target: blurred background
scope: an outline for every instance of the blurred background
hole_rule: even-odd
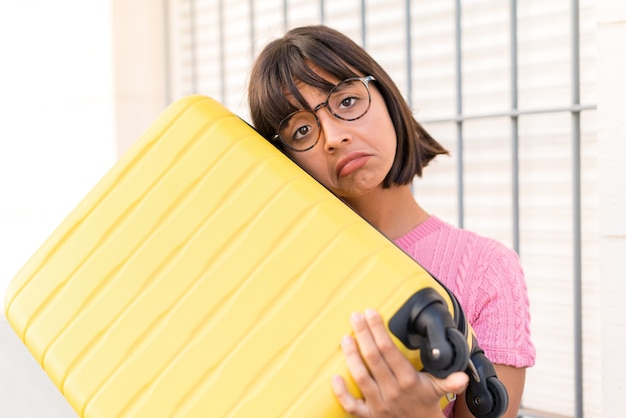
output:
[[[621,162],[626,154],[626,2],[619,0],[459,0],[455,1],[393,0],[1,0],[0,9],[0,299],[15,274],[74,207],[170,102],[195,92],[213,97],[247,120],[245,90],[252,61],[265,44],[295,26],[323,23],[341,30],[367,49],[394,78],[421,123],[452,152],[427,168],[413,188],[426,210],[449,222],[500,240],[519,252],[527,277],[531,306],[533,338],[537,349],[537,365],[528,372],[521,416],[543,418],[621,416],[621,400],[626,384],[626,363],[620,355],[626,342],[624,313],[626,250],[626,166]],[[76,416],[27,351],[4,318],[0,316],[0,417],[68,417]]]

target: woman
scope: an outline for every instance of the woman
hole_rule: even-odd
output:
[[[397,87],[377,62],[346,36],[325,26],[310,26],[294,29],[265,47],[255,62],[250,77],[248,95],[252,122],[261,135],[271,142],[421,264],[453,292],[461,304],[488,358],[494,363],[498,376],[509,392],[509,407],[505,417],[516,417],[524,387],[525,369],[534,364],[535,350],[530,340],[528,300],[524,276],[516,254],[498,242],[451,226],[426,212],[415,200],[410,187],[412,181],[434,157],[448,152],[423,129],[415,119]],[[468,379],[464,373],[454,373],[444,380],[416,371],[394,345],[380,316],[372,309],[351,316],[354,337],[346,336],[341,342],[349,370],[364,399],[356,399],[347,390],[343,379],[335,376],[332,386],[339,402],[347,412],[359,417],[471,417],[465,402],[452,402],[442,414],[438,400],[450,392],[462,395]]]

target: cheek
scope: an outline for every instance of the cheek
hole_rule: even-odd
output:
[[[381,118],[377,121],[375,125],[377,128],[377,133],[376,137],[379,142],[379,146],[384,154],[389,155],[395,157],[397,146],[397,136],[394,125],[389,117],[385,118]]]

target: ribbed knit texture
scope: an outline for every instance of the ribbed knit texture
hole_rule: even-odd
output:
[[[456,296],[476,334],[479,344],[487,356],[493,363],[518,367],[528,367],[534,365],[536,353],[530,337],[530,320],[529,303],[525,278],[516,253],[499,242],[453,226],[432,215],[423,223],[396,241],[399,246],[448,288]],[[446,416],[451,416],[451,408],[446,408]]]

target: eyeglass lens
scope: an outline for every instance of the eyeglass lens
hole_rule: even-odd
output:
[[[342,120],[351,121],[361,118],[368,110],[371,102],[368,89],[363,79],[348,79],[337,84],[330,92],[325,103],[318,106],[317,110],[325,105],[334,116]],[[293,113],[286,117],[279,126],[278,134],[285,145],[297,151],[306,150],[314,146],[319,138],[320,130],[319,121],[314,111],[302,110]]]

